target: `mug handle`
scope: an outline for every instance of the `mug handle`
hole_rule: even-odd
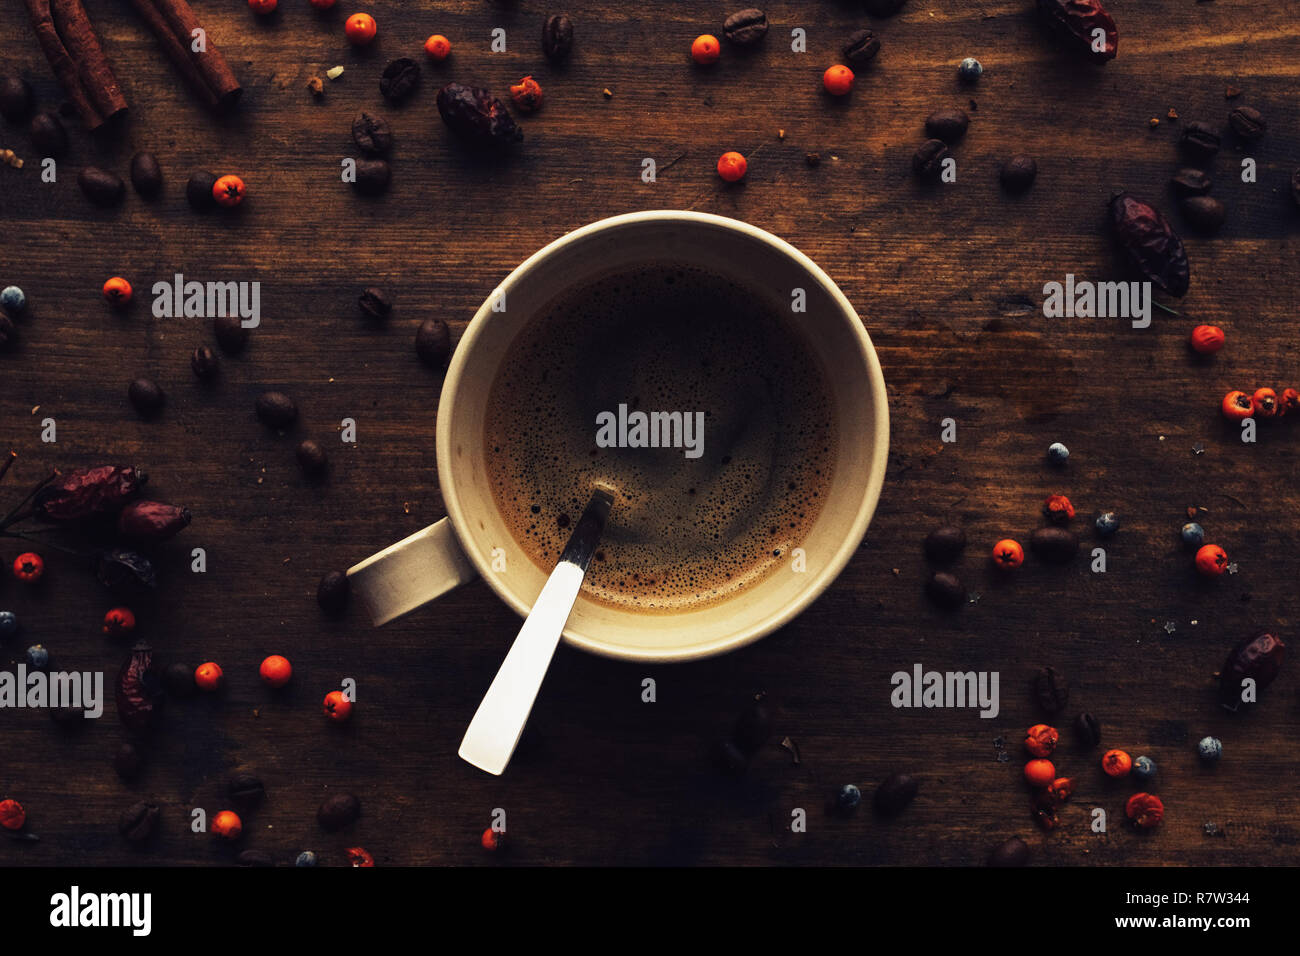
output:
[[[477,578],[477,571],[462,550],[449,519],[444,518],[356,564],[346,572],[350,583],[359,593],[369,612],[375,626],[380,626],[429,602],[455,587]]]

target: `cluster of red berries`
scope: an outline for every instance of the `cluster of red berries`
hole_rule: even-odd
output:
[[[1055,765],[1048,759],[1055,750],[1059,739],[1058,730],[1046,724],[1037,724],[1028,729],[1024,746],[1032,758],[1025,766],[1024,775],[1027,783],[1036,790],[1031,807],[1032,817],[1046,830],[1054,829],[1059,823],[1056,811],[1059,806],[1067,801],[1074,791],[1074,779],[1066,777],[1058,777]],[[1159,797],[1142,791],[1129,798],[1125,807],[1126,816],[1140,829],[1149,829],[1158,825],[1164,817],[1164,807]],[[1118,779],[1129,775],[1134,765],[1130,756],[1122,750],[1112,749],[1104,754],[1101,761],[1102,770],[1109,777]]]
[[[1140,829],[1155,828],[1164,818],[1164,805],[1158,796],[1144,792],[1139,792],[1130,797],[1126,803],[1126,816]],[[1133,760],[1127,752],[1115,748],[1106,752],[1102,758],[1102,767],[1107,776],[1118,779],[1129,775],[1133,768]]]
[[[1058,777],[1054,764],[1048,759],[1055,750],[1059,739],[1059,732],[1047,724],[1036,724],[1026,731],[1025,748],[1033,758],[1026,763],[1024,773],[1026,782],[1036,790],[1031,806],[1031,814],[1037,823],[1046,830],[1055,829],[1059,824],[1056,809],[1068,800],[1074,789],[1073,778]]]
[[[1228,391],[1221,403],[1221,411],[1226,419],[1238,421],[1249,418],[1262,419],[1282,418],[1300,412],[1300,392],[1295,388],[1284,388],[1280,394],[1273,388],[1263,387],[1250,394],[1238,390]]]

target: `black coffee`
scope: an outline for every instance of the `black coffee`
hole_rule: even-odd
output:
[[[532,561],[550,573],[597,481],[617,489],[609,523],[583,585],[587,597],[623,608],[682,610],[717,602],[785,567],[817,517],[830,484],[835,453],[834,403],[822,369],[798,327],[799,314],[726,278],[686,264],[660,263],[602,276],[558,297],[532,319],[512,344],[491,391],[484,433],[488,478],[513,536]]]

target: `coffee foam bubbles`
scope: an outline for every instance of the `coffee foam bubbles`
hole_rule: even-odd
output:
[[[551,571],[596,482],[617,488],[610,518],[583,585],[588,597],[623,608],[678,610],[715,603],[763,578],[787,562],[818,515],[829,485],[835,456],[833,403],[820,367],[794,327],[798,319],[729,280],[689,265],[660,264],[606,275],[558,298],[535,316],[511,346],[491,390],[485,429],[485,448],[493,494],[515,540],[541,569]],[[598,448],[595,439],[599,413],[616,412],[621,402],[634,411],[704,412],[703,456],[690,460],[680,448]]]

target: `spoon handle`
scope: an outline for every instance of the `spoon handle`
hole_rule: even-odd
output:
[[[469,725],[458,752],[460,757],[476,767],[495,775],[503,773],[517,745],[569,616],[608,515],[613,498],[604,491],[597,488],[578,522],[563,552],[559,563],[547,581]]]

